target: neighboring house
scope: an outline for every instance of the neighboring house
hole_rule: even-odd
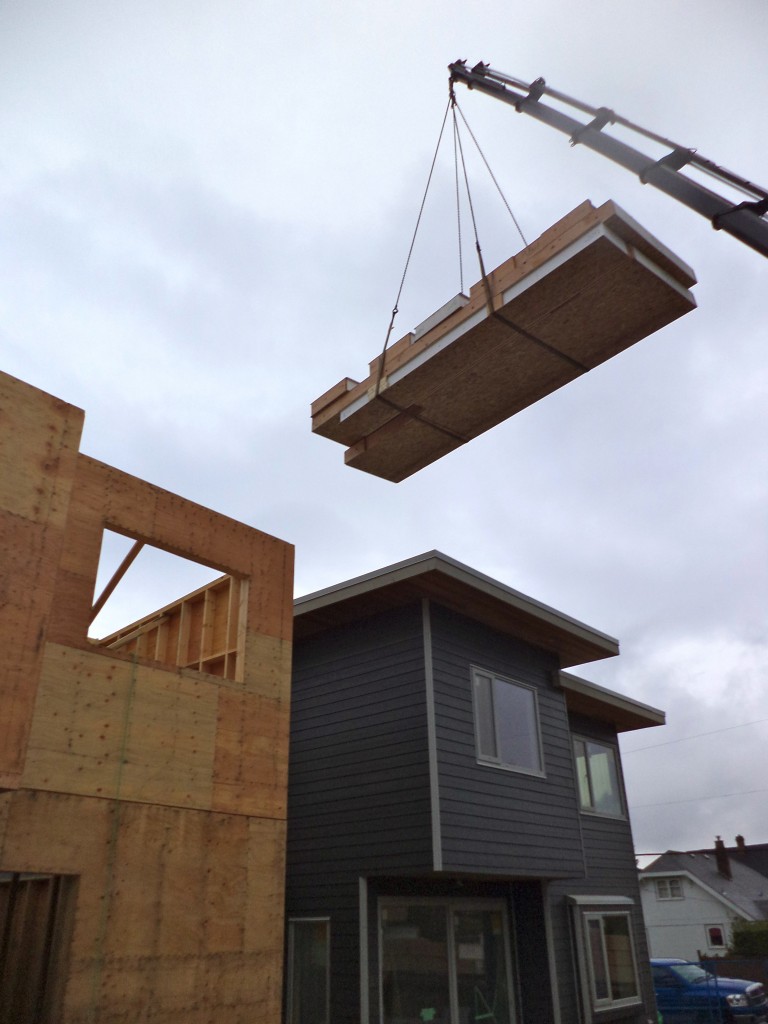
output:
[[[78,450],[84,415],[79,409],[0,373],[0,855],[0,1023],[5,1024],[121,1024],[142,1021],[181,1024],[278,1024],[281,1005],[283,949],[283,894],[293,573],[293,547],[88,457]],[[230,575],[107,642],[88,639],[101,546],[105,528],[144,543],[213,567]]]
[[[768,878],[768,843],[747,844],[743,835],[736,835],[735,840],[736,845],[732,847],[725,846],[725,851],[729,857],[734,858],[736,862],[744,864]],[[709,851],[696,851],[703,853]]]
[[[684,852],[669,851],[650,864],[640,874],[641,895],[651,954],[655,957],[678,957],[693,960],[724,953],[729,946],[734,922],[768,919],[768,877],[748,866],[737,853],[735,857],[718,837],[713,850]]]
[[[656,1020],[633,848],[616,733],[663,724],[664,713],[560,670],[618,654],[617,641],[434,551],[295,601],[287,882],[288,947],[287,1020],[290,1024],[508,1024],[515,1020],[559,1024]]]

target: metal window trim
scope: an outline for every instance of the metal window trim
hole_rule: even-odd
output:
[[[517,679],[472,663],[470,667],[476,761],[479,765],[539,778],[546,778],[546,772],[537,687]],[[497,718],[493,683],[499,681],[529,691],[533,697],[533,707],[539,763],[539,769],[507,762],[498,757],[483,754],[480,747],[479,720],[476,693],[476,677],[479,675],[490,678],[494,729],[497,730]],[[496,748],[499,749],[498,732],[496,730]]]
[[[432,649],[431,607],[429,599],[422,597],[422,626],[425,680],[430,799],[430,814],[432,838],[433,871],[443,871],[443,861],[440,802],[439,766],[437,751],[437,734],[434,683],[434,667]]]
[[[640,983],[632,924],[632,916],[630,910],[607,910],[583,911],[582,917],[585,927],[590,920],[598,920],[600,924],[601,942],[607,968],[609,963],[605,938],[605,919],[610,918],[622,918],[627,921],[627,935],[629,939],[632,965],[636,992],[633,996],[629,996],[618,1000],[611,997],[603,1000],[598,1000],[593,985],[592,990],[594,1010],[619,1008],[636,1004],[642,1002],[640,987]],[[587,942],[588,959],[591,973],[591,950]],[[610,970],[608,970],[609,986],[611,983]]]
[[[544,882],[542,887],[543,915],[549,974],[549,987],[551,995],[552,1017],[552,1024],[561,1024],[561,1016],[558,983],[559,974],[552,917],[552,904],[549,893],[549,883]]]
[[[359,906],[359,963],[360,985],[360,1018],[361,1024],[370,1024],[369,971],[369,948],[368,939],[369,917],[368,882],[366,877],[360,876],[358,880]]]
[[[574,733],[571,740],[574,745],[574,762],[576,758],[575,745],[577,741],[584,744],[584,754],[587,771],[588,784],[593,806],[586,807],[581,804],[581,797],[577,779],[577,789],[580,813],[595,816],[605,819],[621,820],[625,821],[628,819],[626,795],[624,785],[619,746],[608,741],[587,736],[582,733]],[[592,779],[589,748],[590,744],[604,749],[612,754],[618,787],[618,796],[621,809],[618,813],[598,810],[594,805],[594,790]]]
[[[589,1022],[598,1020],[605,1011],[639,1006],[643,1003],[634,934],[632,912],[635,902],[631,897],[598,895],[580,895],[567,897],[572,912],[579,982],[584,1021]],[[636,995],[619,1000],[599,1000],[595,999],[591,952],[586,932],[586,923],[591,917],[602,921],[607,917],[623,917],[627,919]],[[601,922],[601,940],[604,944],[604,929]]]

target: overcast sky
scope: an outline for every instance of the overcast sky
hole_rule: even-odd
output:
[[[447,63],[464,57],[606,106],[764,185],[767,178],[768,6],[766,1],[570,0],[317,4],[302,0],[152,0],[1,0],[0,199],[0,368],[85,409],[84,452],[295,544],[297,595],[435,548],[622,640],[621,658],[573,671],[667,711],[668,726],[629,735],[622,742],[636,848],[642,853],[705,846],[718,836],[768,842],[767,726],[768,604],[768,369],[765,259],[602,158],[492,99],[460,89],[458,99],[529,241],[582,201],[613,199],[697,270],[697,311],[398,486],[343,467],[343,447],[310,434],[309,403],[345,375],[360,379],[382,346],[447,98]],[[396,340],[459,290],[451,149],[443,147],[392,339]],[[164,571],[140,559],[112,602],[105,632],[199,585],[198,576]],[[521,248],[518,236],[486,175],[471,169],[486,267],[495,266]],[[466,287],[478,278],[470,245],[464,257]]]

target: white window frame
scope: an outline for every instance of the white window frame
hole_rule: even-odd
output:
[[[656,899],[661,901],[678,900],[685,899],[684,895],[682,878],[678,876],[669,876],[671,877],[657,878],[655,880]]]
[[[471,674],[476,756],[477,763],[508,771],[525,774],[541,778],[545,777],[544,757],[538,703],[538,694],[536,688],[487,669],[472,665]],[[479,693],[479,681],[483,677],[491,680],[491,709],[496,749],[500,748],[500,738],[496,720],[496,705],[493,693],[496,683],[514,687],[531,695],[531,703],[534,726],[534,739],[538,757],[538,768],[506,761],[483,750],[481,734],[481,713]]]
[[[639,1006],[643,1003],[634,937],[632,913],[634,902],[630,897],[572,896],[568,898],[572,906],[574,930],[581,988],[583,1015],[586,1022],[600,1021],[603,1012],[633,1006]],[[598,999],[595,983],[595,975],[588,930],[590,921],[598,920],[601,924],[600,932],[605,963],[608,967],[608,958],[605,944],[604,923],[607,918],[622,918],[626,920],[635,986],[635,994],[615,1000],[612,996]],[[611,985],[609,976],[609,991]]]
[[[727,948],[727,932],[725,926],[719,923],[715,923],[713,924],[708,924],[704,926],[707,942],[707,946],[709,949],[720,950]],[[712,943],[711,932],[714,928],[720,931],[722,939],[721,943]]]
[[[593,814],[607,818],[626,819],[626,803],[622,781],[621,764],[618,750],[615,745],[583,735],[573,735],[574,769],[577,774],[576,782],[580,809],[582,813]],[[595,805],[593,795],[594,789],[591,772],[589,744],[611,754],[613,761],[619,807],[619,811],[607,811],[598,809]],[[580,743],[583,748],[583,753],[587,776],[587,783],[590,794],[590,803],[586,804],[582,801],[582,796],[578,773],[578,752],[577,748]]]
[[[286,1024],[292,1024],[295,994],[294,978],[295,958],[295,925],[300,924],[324,924],[326,936],[326,990],[325,1024],[330,1024],[330,949],[331,937],[330,916],[303,916],[289,918],[287,923],[288,931],[288,951],[286,969]]]

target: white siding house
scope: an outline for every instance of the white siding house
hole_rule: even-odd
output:
[[[713,852],[678,853],[670,851],[660,857],[640,873],[641,897],[651,957],[678,957],[695,961],[705,957],[724,953],[731,940],[733,923],[738,920],[752,921],[768,918],[768,878],[727,856],[721,844]]]

